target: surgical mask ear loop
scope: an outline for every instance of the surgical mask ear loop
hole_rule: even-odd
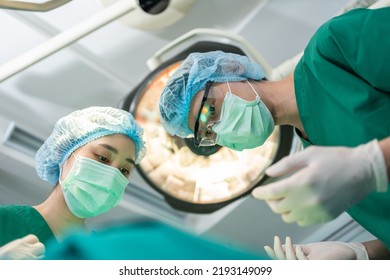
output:
[[[59,179],[58,180],[61,185],[63,182],[62,180],[61,182],[62,171],[63,173],[63,167],[67,162],[70,156],[66,159],[66,160],[62,165],[60,169]],[[79,156],[77,154],[76,156],[74,152],[73,151],[71,155],[73,155],[75,158],[76,161]],[[73,168],[74,162],[73,164],[71,169]]]
[[[252,89],[256,95],[256,100],[261,99],[260,95],[259,95],[252,85],[247,79],[246,81]]]
[[[229,90],[229,93],[232,94],[231,88],[230,87],[229,82],[226,82]]]
[[[246,81],[252,89],[256,97],[256,101],[257,100],[261,99],[258,93],[257,92],[248,80],[246,80]],[[229,82],[226,82],[229,90],[230,95],[231,94],[233,94],[230,87]]]

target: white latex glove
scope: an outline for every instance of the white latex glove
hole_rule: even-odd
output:
[[[328,221],[336,217],[350,207],[361,200],[368,194],[375,191],[382,192],[387,191],[388,183],[387,172],[384,157],[376,139],[368,143],[354,148],[342,147],[319,147],[313,146],[283,159],[266,170],[266,174],[271,177],[292,175],[275,182],[255,188],[251,193],[255,198],[265,200],[274,213],[281,214],[284,221],[288,223],[296,222],[302,226],[310,225]]]
[[[273,259],[286,260],[368,260],[368,255],[364,245],[361,243],[346,243],[335,241],[330,241],[298,245],[293,244],[290,237],[286,237],[286,242],[283,246],[279,237],[275,235],[274,240],[274,249],[266,245],[264,248],[268,256]]]
[[[24,237],[10,242],[0,247],[0,259],[7,260],[29,260],[40,259],[44,257],[45,250],[45,246],[41,243],[35,235],[29,234]]]

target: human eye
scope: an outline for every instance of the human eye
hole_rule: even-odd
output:
[[[203,138],[206,137],[207,133],[208,130],[206,126],[202,125],[199,129],[198,132],[198,136],[199,138]]]
[[[130,173],[132,171],[126,168],[120,168],[120,171],[126,178]]]
[[[110,161],[109,158],[106,157],[102,155],[98,155],[98,153],[96,156],[100,162],[107,163],[111,162]]]
[[[210,109],[210,114],[213,116],[215,113],[215,106],[216,105],[212,104],[211,103],[210,107],[209,111]]]
[[[211,122],[215,122],[219,120],[220,117],[220,113],[217,108],[218,108],[215,103],[215,102],[210,105],[210,110],[209,108],[210,114],[208,120],[209,124]]]
[[[213,136],[214,132],[212,129],[215,123],[210,123],[206,126],[205,131],[205,138],[211,139],[210,138]]]

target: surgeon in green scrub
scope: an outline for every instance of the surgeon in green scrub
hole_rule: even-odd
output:
[[[93,217],[108,211],[119,203],[129,182],[129,177],[135,165],[140,162],[145,153],[145,147],[142,138],[143,130],[136,122],[130,113],[122,110],[110,107],[90,107],[82,110],[78,110],[60,119],[55,125],[54,130],[37,152],[35,159],[37,173],[39,177],[54,187],[49,197],[42,203],[34,206],[22,205],[0,205],[0,259],[39,259],[43,257],[45,245],[52,240],[60,241],[73,230],[86,230],[85,222],[86,218]]]
[[[253,189],[252,196],[265,201],[275,213],[279,213],[284,221],[305,226],[329,221],[345,211],[379,239],[359,244],[369,259],[390,257],[390,193],[389,189],[390,151],[390,7],[375,10],[357,9],[333,18],[321,26],[311,39],[295,69],[291,75],[279,81],[267,81],[261,66],[251,61],[247,57],[219,51],[190,54],[172,75],[161,94],[159,106],[162,124],[169,134],[181,137],[194,137],[195,146],[221,145],[238,151],[258,147],[266,141],[276,125],[292,125],[306,149],[283,159],[266,170],[268,176],[278,178],[276,182]],[[348,250],[349,244],[333,244],[325,243],[326,251],[333,250],[333,255],[319,253],[318,247],[302,247],[304,257],[311,258],[355,259],[360,257],[353,251]],[[311,254],[314,249],[318,254]]]

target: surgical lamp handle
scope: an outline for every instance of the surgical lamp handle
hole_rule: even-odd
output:
[[[267,77],[271,75],[272,69],[266,61],[244,38],[240,36],[226,31],[215,29],[202,28],[198,28],[190,31],[179,37],[155,53],[151,58],[146,61],[147,65],[151,71],[155,69],[164,62],[163,61],[162,57],[167,53],[178,47],[178,46],[194,37],[205,36],[220,37],[224,39],[228,39],[234,42],[239,47],[243,50],[246,55],[258,63],[262,66],[265,72]]]
[[[67,46],[107,24],[136,9],[137,5],[136,0],[121,0],[109,6],[100,12],[92,16],[84,21],[53,37],[41,44],[10,61],[0,66],[0,82],[5,80],[34,64]]]

